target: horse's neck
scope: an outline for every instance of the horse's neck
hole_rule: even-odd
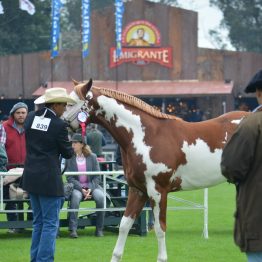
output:
[[[140,139],[144,134],[144,127],[147,127],[148,123],[153,121],[154,117],[150,116],[142,110],[135,108],[129,105],[124,104],[112,98],[104,96],[102,96],[98,99],[98,103],[100,106],[101,111],[96,116],[96,121],[106,129],[109,130],[108,131],[121,146],[126,146],[133,142],[131,141],[137,138]]]
[[[95,120],[98,124],[105,128],[111,135],[114,139],[121,147],[125,147],[130,144],[131,138],[130,140],[130,135],[126,129],[119,127],[117,127],[115,122],[111,123],[112,122],[107,121],[103,118],[99,117],[98,116]]]

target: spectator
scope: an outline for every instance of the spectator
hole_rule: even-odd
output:
[[[0,172],[5,172],[8,170],[6,169],[7,163],[7,157],[5,149],[3,145],[1,143],[0,145]],[[1,191],[1,186],[0,189]]]
[[[7,171],[6,167],[7,163],[7,155],[4,147],[1,143],[0,146],[0,171],[3,172]]]
[[[26,104],[22,102],[17,102],[12,108],[10,112],[10,117],[5,121],[3,123],[0,127],[0,141],[5,147],[8,159],[8,163],[7,168],[8,169],[16,167],[23,167],[26,155],[24,124],[28,112],[28,108]],[[7,213],[7,221],[17,221],[17,213]],[[4,186],[4,198],[7,199],[9,198],[9,188],[10,184]],[[10,210],[16,210],[16,203],[7,203],[5,209]],[[7,232],[12,233],[20,232],[20,229],[14,229],[10,228]]]
[[[123,169],[122,159],[121,154],[120,146],[118,144],[117,146],[116,155],[116,159],[117,169],[119,170]]]
[[[262,124],[262,70],[260,70],[252,79],[245,90],[248,93],[256,92],[256,96],[259,104],[254,113],[243,119],[239,126],[225,147],[222,154],[221,169],[223,174],[230,183],[234,183],[236,186],[236,205],[237,209],[235,215],[235,224],[234,237],[236,245],[240,247],[241,251],[246,253],[249,262],[262,261],[262,212],[261,208],[262,174],[262,134],[261,130]]]
[[[92,197],[96,203],[96,208],[104,208],[104,193],[102,187],[99,185],[100,181],[100,176],[94,176],[81,175],[77,176],[67,176],[67,181],[73,184],[74,188],[70,198],[70,209],[79,209],[80,201],[89,199]],[[98,171],[100,170],[98,161],[96,156],[91,150],[89,146],[85,144],[82,138],[81,134],[76,133],[72,137],[72,146],[74,150],[74,155],[71,159],[67,160],[67,171],[76,171],[80,172],[91,171]],[[78,222],[77,223],[78,216],[78,212],[69,212],[69,229],[71,238],[78,238],[77,230]],[[96,214],[96,227],[95,236],[102,237],[103,235],[104,220],[105,212],[99,210]]]
[[[64,88],[54,88],[46,90],[44,95],[35,100],[35,104],[45,104],[45,107],[35,112],[30,112],[25,122],[26,146],[27,152],[22,181],[23,189],[29,192],[33,215],[33,228],[30,253],[31,261],[46,261],[50,262],[54,261],[55,245],[59,224],[59,214],[64,198],[64,190],[59,159],[60,155],[64,158],[70,158],[74,154],[68,138],[67,124],[60,118],[65,111],[67,102],[74,103],[76,102],[69,97]]]
[[[98,158],[99,157],[103,157],[102,152],[102,145],[103,147],[106,143],[105,139],[101,131],[98,130],[96,124],[95,124],[92,123],[87,126],[86,135],[86,144],[90,146],[92,152],[96,154]]]

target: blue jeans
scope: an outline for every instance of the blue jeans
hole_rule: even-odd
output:
[[[50,262],[54,261],[55,246],[56,238],[57,233],[59,225],[59,214],[61,206],[61,202],[63,201],[63,197],[53,197],[45,196],[34,194],[30,194],[30,199],[32,207],[33,215],[33,227],[31,249],[31,262]]]
[[[248,261],[249,262],[262,262],[262,252],[248,252],[246,253]]]

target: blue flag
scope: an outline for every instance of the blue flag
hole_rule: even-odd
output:
[[[89,52],[89,45],[91,28],[90,27],[90,0],[82,0],[82,57],[84,58],[88,56]]]
[[[115,16],[115,22],[116,40],[116,57],[118,57],[121,55],[122,43],[122,20],[124,11],[124,7],[123,0],[115,0],[115,5],[116,9]]]
[[[59,0],[52,0],[52,28],[51,45],[51,49],[52,47],[51,54],[51,58],[58,56],[59,39],[60,33],[60,15],[61,1]]]

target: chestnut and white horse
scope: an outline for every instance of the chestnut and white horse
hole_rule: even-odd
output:
[[[78,128],[77,114],[82,110],[88,113],[90,122],[99,124],[109,131],[121,148],[124,171],[129,188],[127,206],[120,224],[118,240],[114,249],[111,262],[117,262],[121,259],[128,233],[134,222],[135,218],[139,215],[147,200],[151,200],[155,221],[154,227],[158,242],[158,262],[167,262],[167,256],[165,239],[166,223],[167,193],[176,191],[199,189],[216,185],[225,181],[220,171],[220,160],[223,147],[230,137],[240,120],[249,113],[237,111],[225,114],[217,118],[197,123],[186,122],[179,118],[159,112],[139,99],[127,94],[118,91],[92,86],[92,79],[87,83],[81,83],[75,82],[75,87],[70,96],[78,102],[74,105],[69,105],[63,117],[74,129]]]

